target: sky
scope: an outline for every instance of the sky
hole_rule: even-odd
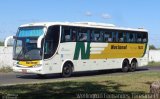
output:
[[[0,3],[0,40],[3,41],[6,37],[11,35],[15,35],[16,32],[19,26],[23,24],[35,22],[52,22],[56,21],[65,22],[79,22],[83,21],[104,23],[108,23],[113,24],[119,27],[139,28],[143,28],[148,30],[149,36],[149,45],[153,44],[154,45],[158,48],[160,48],[160,0],[1,0]]]

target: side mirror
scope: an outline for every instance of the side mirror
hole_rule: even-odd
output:
[[[44,34],[40,36],[39,37],[37,41],[37,48],[41,48],[41,44],[43,37],[44,39]]]
[[[10,36],[6,38],[4,43],[4,47],[8,47],[7,46],[9,40],[15,38],[12,36]]]

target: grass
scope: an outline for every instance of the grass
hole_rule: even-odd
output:
[[[160,62],[156,62],[152,61],[153,62],[149,62],[148,65],[149,66],[160,66]]]
[[[12,68],[8,66],[4,66],[0,68],[0,72],[6,73],[11,72],[12,72]]]
[[[130,94],[135,93],[149,93],[150,84],[155,81],[156,81],[160,80],[160,73],[157,71],[153,71],[151,72],[146,72],[130,73],[123,75],[103,75],[88,77],[79,77],[82,79],[76,78],[68,81],[57,81],[52,83],[36,84],[21,85],[7,86],[1,86],[0,89],[0,93],[5,94],[18,94],[20,98],[21,97],[26,97],[24,96],[35,98],[49,97],[50,98],[56,98],[60,97],[66,99],[75,98],[77,93],[105,93],[126,93]],[[66,96],[67,94],[67,98]]]

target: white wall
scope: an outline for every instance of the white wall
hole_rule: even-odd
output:
[[[6,66],[12,67],[13,62],[12,64],[13,61],[12,60],[12,52],[13,48],[11,47],[4,48],[3,46],[0,46],[0,68],[3,67],[8,67]],[[150,50],[149,53],[149,61],[152,62],[150,61],[160,62],[160,50]]]
[[[160,62],[160,50],[150,50],[149,53],[149,62],[153,61],[158,62]]]
[[[12,59],[12,49],[14,48],[10,47],[5,48],[2,46],[0,46],[0,69],[2,67],[6,67],[10,66],[11,67],[13,63],[11,62],[13,62]]]

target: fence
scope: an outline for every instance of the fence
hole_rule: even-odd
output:
[[[160,50],[150,50],[149,53],[149,62],[153,62],[152,61],[156,62],[160,62]]]
[[[12,47],[9,47],[5,48],[2,46],[0,46],[0,68],[5,67],[11,67],[13,63],[12,56]]]

